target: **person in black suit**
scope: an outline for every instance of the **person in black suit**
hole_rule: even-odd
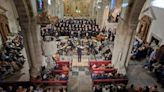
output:
[[[81,62],[82,53],[82,49],[80,45],[77,47],[78,60],[78,62]]]

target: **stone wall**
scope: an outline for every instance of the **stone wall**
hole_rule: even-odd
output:
[[[121,23],[119,23],[117,30],[115,39],[114,43],[114,47],[112,61],[113,65],[117,68],[118,68],[118,72],[125,73],[126,73],[126,68],[129,61],[129,55],[131,50],[130,49],[132,45],[132,40],[134,37],[135,31],[136,33],[136,28],[138,23],[138,19],[142,8],[146,0],[131,0],[129,1],[129,5],[126,9],[125,17],[124,21],[121,21]]]

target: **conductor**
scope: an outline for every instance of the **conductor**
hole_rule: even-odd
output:
[[[78,47],[77,45],[77,50],[78,58],[78,62],[81,62],[82,51],[82,47],[79,45]]]

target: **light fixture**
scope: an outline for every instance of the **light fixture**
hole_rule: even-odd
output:
[[[48,4],[51,5],[51,0],[48,0]]]
[[[78,10],[77,13],[80,13],[82,11]]]
[[[123,3],[122,6],[124,8],[128,6],[128,3]]]
[[[80,13],[81,12],[79,8],[76,6],[75,12],[78,13]]]
[[[164,8],[164,0],[153,0],[151,3],[152,6],[160,8]]]
[[[81,11],[79,9],[77,13],[80,13]]]

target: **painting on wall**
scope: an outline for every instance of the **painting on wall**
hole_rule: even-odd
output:
[[[144,41],[146,41],[149,29],[151,22],[151,18],[150,17],[145,15],[145,16],[142,17],[139,22],[139,28],[138,32],[136,36],[141,40]]]
[[[70,17],[68,16],[75,17],[89,17],[89,10],[90,6],[91,2],[90,4],[91,0],[64,0],[64,15]]]

